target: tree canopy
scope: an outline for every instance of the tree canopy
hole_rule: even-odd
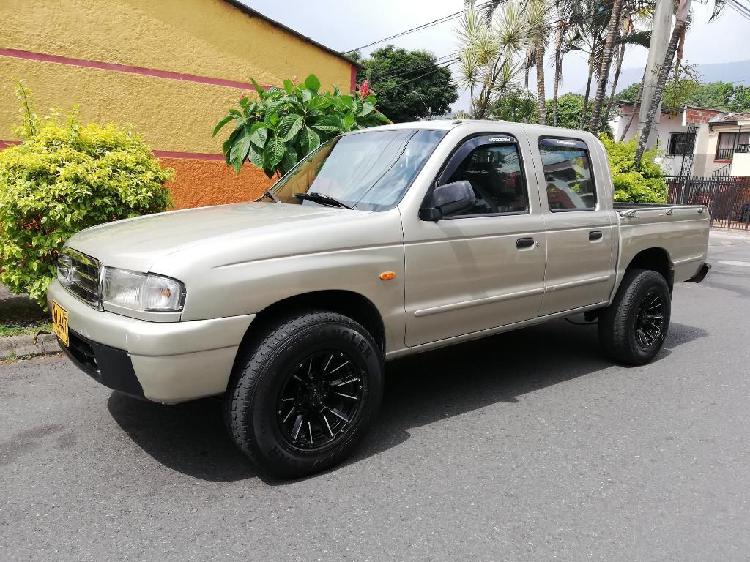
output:
[[[362,67],[358,75],[359,81],[368,80],[370,88],[377,94],[378,108],[381,112],[394,122],[413,121],[433,115],[441,115],[448,112],[451,104],[458,99],[457,88],[449,68],[438,64],[436,58],[432,53],[422,50],[407,50],[389,45],[372,52],[370,57],[361,61]]]
[[[664,109],[670,111],[679,111],[686,105],[690,106],[723,110],[729,112],[739,112],[750,111],[750,86],[739,85],[728,82],[720,82],[702,83],[692,78],[685,78],[677,81],[671,79],[665,87],[663,102]],[[635,102],[640,84],[633,84],[618,94],[618,100],[625,102]]]

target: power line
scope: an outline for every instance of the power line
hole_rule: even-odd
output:
[[[453,52],[438,58],[427,65],[417,68],[410,68],[390,73],[379,75],[378,80],[390,79],[414,73],[427,68],[433,64],[440,65],[444,63],[449,62],[458,55],[459,51],[455,51]]]
[[[440,24],[455,18],[463,14],[465,10],[461,10],[456,12],[406,30],[367,44],[356,48],[345,51],[344,54],[350,53],[362,49],[413,33],[432,26]],[[476,7],[479,8],[491,3],[491,0],[488,0],[477,5]]]
[[[747,6],[742,4],[736,0],[727,0],[727,4],[732,8],[738,13],[744,17],[750,20],[750,8]]]

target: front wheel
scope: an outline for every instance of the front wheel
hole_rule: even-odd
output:
[[[599,315],[599,340],[607,356],[618,362],[629,365],[642,365],[651,361],[661,349],[668,331],[671,311],[671,295],[668,284],[662,275],[655,271],[634,269],[626,272],[612,304]]]
[[[383,389],[383,364],[382,355],[372,337],[360,324],[345,316],[330,311],[303,313],[281,322],[238,360],[225,404],[229,430],[235,442],[263,473],[277,477],[300,477],[329,468],[347,457],[368,429],[379,408]]]

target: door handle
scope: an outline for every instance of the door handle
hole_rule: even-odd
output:
[[[527,238],[520,238],[516,240],[516,246],[518,249],[522,249],[527,248],[534,246],[535,241],[534,240],[534,239],[530,237],[525,237]]]
[[[595,230],[589,232],[589,240],[592,241],[600,240],[603,236],[603,235],[602,231]]]

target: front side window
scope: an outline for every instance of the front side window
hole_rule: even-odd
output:
[[[546,186],[546,192],[550,211],[594,210],[597,202],[591,163],[588,150],[583,141],[572,139],[542,138],[539,142],[539,148],[541,155]]]
[[[361,132],[340,136],[323,144],[295,167],[272,188],[274,195],[283,202],[310,205],[325,203],[325,198],[330,198],[354,209],[379,211],[394,207],[401,199],[413,180],[446,132],[439,130],[415,129],[394,129]],[[299,198],[298,194],[309,194],[309,198]]]
[[[478,215],[505,213],[523,213],[529,210],[527,187],[522,170],[521,160],[517,144],[487,144],[476,147],[464,158],[455,170],[443,183],[465,180],[471,183],[476,199],[474,207],[451,216]]]

